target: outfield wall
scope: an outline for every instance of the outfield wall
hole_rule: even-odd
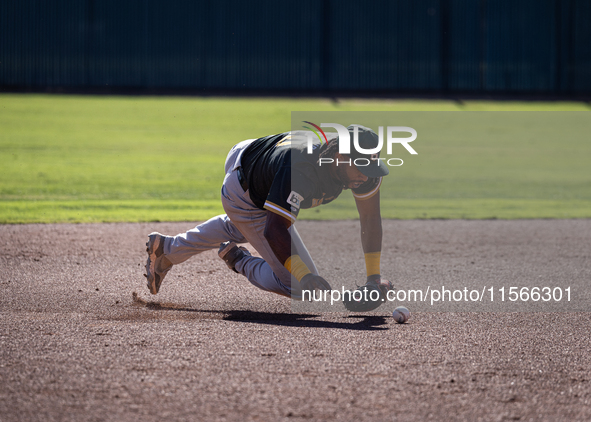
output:
[[[125,88],[257,91],[302,91],[323,93],[348,91],[393,92],[415,92],[532,93],[570,95],[591,93],[591,0],[374,0],[368,4],[350,0],[245,1],[135,0],[0,0],[0,86],[37,89],[51,87],[82,88],[102,87]]]

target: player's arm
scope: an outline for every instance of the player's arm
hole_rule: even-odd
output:
[[[300,283],[301,290],[311,290],[316,289],[327,290],[331,289],[330,285],[320,276],[312,274],[310,270],[297,254],[292,255],[292,251],[296,250],[291,241],[291,236],[289,232],[289,228],[292,224],[290,220],[272,211],[267,211],[267,216],[264,235],[274,253],[277,258]]]
[[[360,218],[361,234],[361,240],[365,258],[367,277],[367,283],[363,286],[359,287],[358,290],[365,291],[377,289],[380,292],[378,300],[371,299],[368,301],[358,301],[350,298],[342,300],[347,310],[355,312],[366,312],[375,309],[388,299],[388,294],[393,288],[392,284],[388,281],[381,278],[380,266],[382,235],[382,228],[380,206],[379,186],[382,180],[376,180],[373,187],[367,192],[354,192],[356,203]]]
[[[355,198],[356,204],[360,218],[361,234],[361,241],[363,250],[365,255],[366,267],[368,279],[372,276],[379,276],[380,272],[380,262],[382,243],[382,225],[380,207],[380,196],[379,190],[370,197],[365,199]]]
[[[288,230],[291,225],[291,221],[271,211],[267,211],[267,216],[264,235],[275,255],[279,261],[283,264],[286,262],[291,255],[292,246],[291,245],[291,237]]]

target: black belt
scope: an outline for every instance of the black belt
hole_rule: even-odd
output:
[[[238,167],[237,169],[238,175],[237,173],[238,180],[241,186],[245,192],[248,190],[248,184],[243,170],[242,167]]]

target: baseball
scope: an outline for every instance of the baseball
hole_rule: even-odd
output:
[[[396,322],[402,324],[406,322],[410,317],[410,313],[408,309],[405,307],[402,306],[395,308],[392,315]]]

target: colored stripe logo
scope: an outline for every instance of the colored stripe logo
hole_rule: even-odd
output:
[[[323,138],[326,144],[328,144],[328,141],[326,136],[323,130],[317,125],[311,122],[307,121],[303,121],[303,123],[307,123],[315,128],[311,128],[307,126],[302,126],[306,129],[313,131],[319,139],[322,144],[322,142]],[[317,131],[319,131],[322,135],[322,137],[321,137]]]

